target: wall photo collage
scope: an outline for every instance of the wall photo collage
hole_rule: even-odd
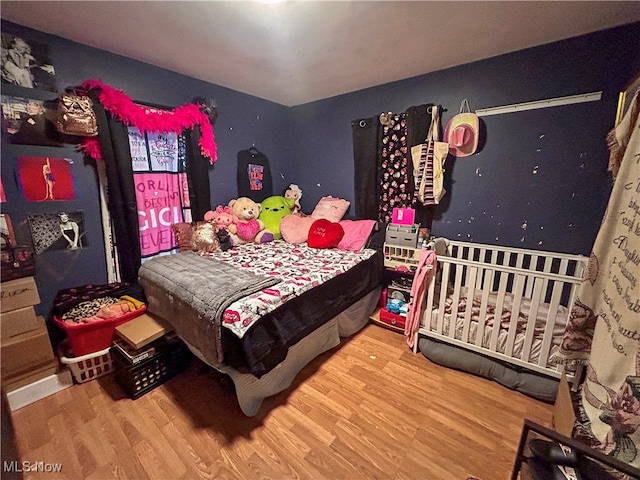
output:
[[[55,126],[59,91],[57,85],[55,67],[50,57],[51,49],[49,45],[9,33],[1,32],[1,58],[0,71],[2,84],[7,85],[9,93],[19,92],[19,95],[0,95],[2,118],[1,136],[3,144],[20,146],[55,147],[44,150],[47,156],[22,155],[20,152],[31,153],[32,149],[17,147],[5,150],[2,161],[12,165],[13,179],[7,174],[8,170],[4,167],[0,187],[0,202],[7,202],[4,188],[14,181],[24,202],[42,203],[50,206],[27,212],[26,222],[31,236],[34,253],[38,255],[53,250],[69,251],[82,249],[88,245],[84,225],[84,213],[71,206],[60,207],[54,202],[69,202],[77,199],[73,173],[73,160],[65,157],[61,148],[77,143],[76,139],[60,133]],[[2,230],[11,245],[2,244],[3,252],[17,243],[10,216],[2,213]],[[47,96],[35,91],[54,92],[50,99],[42,100]],[[33,89],[34,94],[30,94],[28,89]]]

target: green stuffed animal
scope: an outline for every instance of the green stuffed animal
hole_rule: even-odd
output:
[[[292,213],[295,204],[295,200],[286,198],[282,196],[271,196],[261,202],[261,209],[259,217],[259,220],[264,223],[264,228],[273,234],[275,239],[281,239],[280,222],[282,218]]]

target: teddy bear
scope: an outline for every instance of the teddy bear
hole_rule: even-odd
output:
[[[204,214],[204,220],[215,224],[216,231],[223,230],[228,230],[228,228],[234,221],[234,216],[229,206],[218,205],[214,211],[210,210]]]
[[[263,222],[266,230],[270,232],[274,235],[274,239],[281,239],[280,221],[286,216],[292,214],[294,206],[294,200],[280,196],[270,196],[261,202],[261,211],[258,219]]]
[[[285,192],[284,197],[288,199],[292,199],[294,202],[294,207],[292,213],[297,213],[301,210],[300,201],[302,195],[302,191],[297,184],[290,184],[288,188]]]
[[[258,243],[266,243],[274,240],[274,235],[270,232],[265,230],[264,223],[258,219],[261,211],[261,205],[246,197],[240,197],[230,201],[228,205],[231,209],[232,214],[234,217],[234,222],[227,227],[234,245],[253,242]]]

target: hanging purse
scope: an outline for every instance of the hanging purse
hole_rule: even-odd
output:
[[[433,122],[435,124],[434,129],[434,139],[433,174],[433,199],[435,204],[439,204],[446,193],[446,189],[444,187],[444,167],[449,151],[449,146],[447,142],[442,142],[438,141],[439,137],[440,123],[440,113],[436,109],[437,115]]]
[[[93,109],[93,102],[89,97],[68,93],[62,93],[59,97],[55,124],[58,131],[64,134],[79,136],[96,136],[98,132],[96,118]]]
[[[2,248],[0,252],[1,267],[0,274],[0,278],[2,282],[18,279],[19,278],[33,276],[35,273],[35,266],[33,254],[26,246],[14,246],[7,235],[2,232]]]
[[[421,205],[426,206],[438,204],[447,191],[443,188],[444,170],[444,166],[449,148],[448,143],[439,141],[440,119],[440,115],[438,106],[431,106],[432,117],[430,127],[425,142],[412,147],[411,151],[412,161],[414,168],[414,176],[415,194],[416,202]]]

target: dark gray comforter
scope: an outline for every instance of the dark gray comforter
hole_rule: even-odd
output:
[[[259,276],[215,259],[200,256],[192,252],[183,252],[178,254],[158,257],[143,263],[139,271],[139,283],[146,291],[154,285],[166,290],[176,301],[191,306],[205,322],[200,322],[200,327],[194,330],[188,323],[194,320],[182,317],[172,319],[172,323],[179,335],[184,336],[187,341],[209,347],[205,349],[209,358],[206,360],[214,366],[222,364],[223,354],[221,342],[221,321],[226,308],[235,301],[246,296],[278,283],[277,279],[271,277]],[[150,302],[150,312],[154,313],[152,307],[163,308]],[[201,338],[187,338],[195,335]]]

